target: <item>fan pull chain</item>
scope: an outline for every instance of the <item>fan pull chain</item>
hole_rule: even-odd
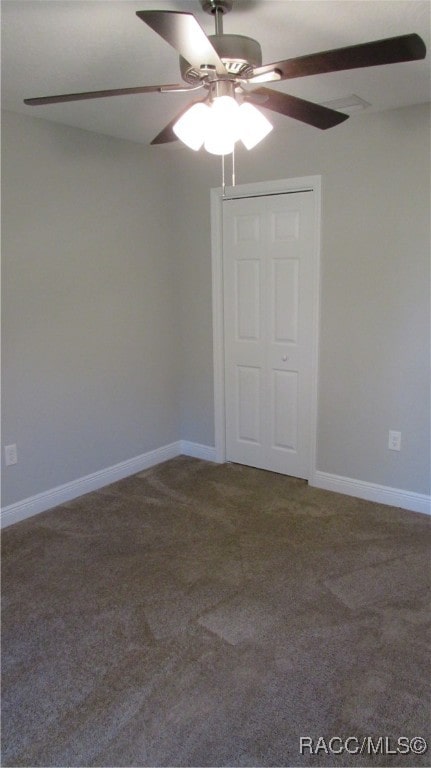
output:
[[[222,165],[222,195],[224,198],[226,189],[225,170],[225,155],[221,155]],[[232,167],[231,174],[232,172],[231,185],[234,188],[236,184],[235,165],[235,144],[232,153]]]

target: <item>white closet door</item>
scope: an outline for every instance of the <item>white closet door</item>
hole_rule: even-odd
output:
[[[223,258],[225,358],[226,444],[227,460],[304,478],[308,477],[310,466],[310,431],[313,307],[313,256],[315,244],[314,218],[314,197],[312,191],[228,200],[223,201]]]

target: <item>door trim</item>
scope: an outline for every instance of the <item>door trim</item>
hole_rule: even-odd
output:
[[[230,199],[309,191],[313,193],[315,201],[315,251],[313,255],[313,328],[312,351],[312,391],[310,407],[310,448],[308,481],[313,479],[316,469],[317,433],[318,380],[319,333],[320,319],[320,256],[321,234],[321,176],[303,177],[245,184],[225,188],[224,193],[222,187],[211,189],[211,234],[213,346],[215,438],[215,454],[217,462],[222,463],[226,462],[225,411],[225,360],[223,278],[223,199]]]

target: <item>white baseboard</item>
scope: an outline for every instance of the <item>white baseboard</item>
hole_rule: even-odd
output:
[[[86,493],[97,490],[119,480],[144,470],[182,454],[188,456],[214,462],[217,461],[215,447],[183,440],[175,442],[62,485],[2,508],[1,513],[1,524],[2,528],[35,515],[78,497]],[[322,472],[317,470],[308,484],[312,486],[426,514],[431,514],[431,496],[401,490]]]
[[[97,490],[116,481],[137,473],[160,463],[178,456],[181,452],[181,440],[145,453],[141,455],[54,488],[5,507],[1,511],[1,528],[5,527],[47,510],[78,497],[86,493]]]
[[[204,445],[201,444],[183,440],[180,441],[181,449],[181,453],[184,455],[209,461],[214,462],[216,461],[216,451],[215,447]]]
[[[309,482],[311,486],[352,496],[359,498],[430,515],[431,515],[431,498],[429,495],[421,494],[344,477],[320,471],[315,471],[312,478]]]
[[[137,473],[182,454],[210,461],[215,461],[215,448],[187,441],[180,440],[104,469],[88,475],[2,508],[1,513],[1,528],[8,526],[45,511],[90,492],[97,490],[121,479]]]

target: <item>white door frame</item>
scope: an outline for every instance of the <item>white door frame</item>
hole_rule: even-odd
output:
[[[212,263],[212,298],[214,389],[215,435],[215,447],[216,461],[222,463],[226,461],[225,412],[225,372],[223,278],[223,199],[229,199],[308,191],[313,191],[315,202],[315,218],[316,244],[313,256],[313,328],[312,351],[312,393],[310,407],[310,448],[308,480],[313,480],[316,468],[317,430],[318,371],[320,309],[320,252],[321,230],[321,175],[246,184],[225,188],[224,193],[222,187],[211,190],[211,241]]]

